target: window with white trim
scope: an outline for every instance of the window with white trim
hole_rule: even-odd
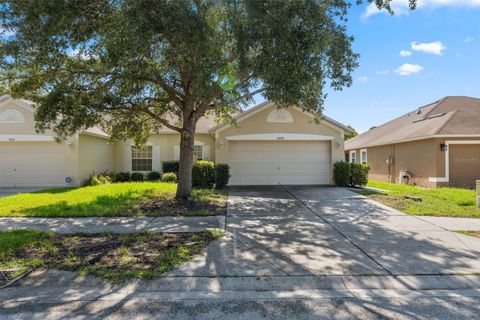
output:
[[[198,160],[202,160],[203,158],[203,146],[201,145],[194,145],[193,149],[193,153],[194,159]]]
[[[153,163],[152,150],[152,146],[132,146],[132,171],[142,171],[147,172],[152,171]]]
[[[367,149],[361,149],[360,152],[361,158],[360,160],[362,164],[367,164],[368,160],[367,153]]]
[[[350,163],[356,163],[356,151],[350,151],[350,158],[349,156]]]

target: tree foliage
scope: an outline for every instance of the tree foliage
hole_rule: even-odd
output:
[[[283,106],[297,104],[308,110],[320,112],[324,98],[323,91],[326,85],[338,90],[351,84],[351,74],[358,64],[358,55],[351,50],[353,38],[347,34],[346,25],[348,10],[351,5],[348,1],[292,0],[279,1],[231,0],[4,0],[0,6],[0,28],[13,34],[1,38],[0,47],[1,86],[13,95],[28,98],[37,103],[35,118],[39,132],[52,128],[59,136],[64,137],[91,126],[100,125],[115,139],[132,139],[138,143],[144,143],[149,135],[165,126],[181,134],[178,197],[188,197],[190,193],[193,140],[198,119],[208,113],[214,113],[218,119],[229,119],[232,113],[250,102],[252,96],[259,93]],[[376,0],[377,7],[389,9],[389,0]]]
[[[352,138],[357,136],[358,134],[358,133],[353,127],[349,125],[348,127],[351,131],[350,132],[346,132],[344,136],[344,140],[348,140]]]

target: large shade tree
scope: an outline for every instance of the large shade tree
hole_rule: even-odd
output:
[[[150,134],[164,126],[180,134],[180,159],[178,179],[177,199],[188,199],[191,194],[191,171],[193,159],[194,135],[198,119],[208,113],[214,113],[217,118],[225,120],[257,94],[262,94],[282,107],[297,104],[310,111],[320,112],[324,97],[323,90],[327,85],[338,90],[351,84],[351,74],[357,65],[358,55],[351,50],[353,38],[347,34],[346,23],[350,3],[343,0],[296,0],[274,1],[245,0],[3,0],[0,6],[1,29],[5,33],[0,42],[2,85],[13,96],[30,98],[38,104],[35,116],[37,131],[52,129],[62,138],[88,127],[101,124],[111,135],[112,139],[131,139],[140,144],[144,143]],[[389,9],[389,0],[374,0],[378,7]]]

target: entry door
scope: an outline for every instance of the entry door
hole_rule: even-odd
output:
[[[330,141],[229,141],[229,163],[231,170],[231,174],[230,185],[306,185],[329,184],[330,180]]]

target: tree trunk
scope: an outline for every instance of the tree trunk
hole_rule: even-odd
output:
[[[179,160],[178,183],[176,197],[177,200],[191,200],[192,194],[192,175],[193,157],[194,137],[195,127],[196,123],[191,121],[184,121],[184,125],[180,140],[180,155]]]

